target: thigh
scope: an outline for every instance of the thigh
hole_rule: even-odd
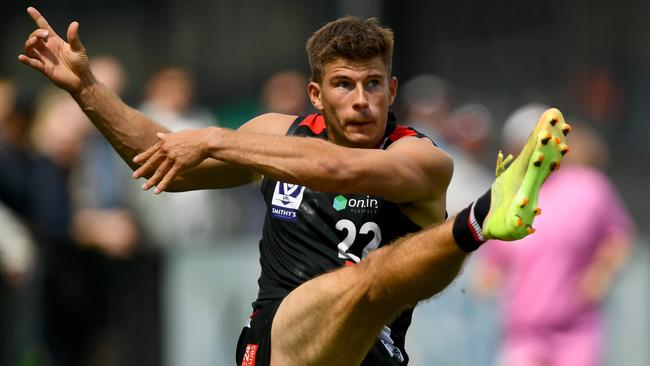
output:
[[[386,324],[392,323],[402,311],[414,306],[418,301],[429,297],[442,290],[454,279],[461,267],[466,256],[457,246],[451,233],[452,221],[404,238],[392,244],[375,250],[359,263],[334,270],[306,282],[291,292],[282,302],[273,321],[271,334],[272,366],[360,365]],[[391,345],[393,332],[388,331],[387,343]],[[406,325],[401,333],[405,333]]]
[[[269,366],[271,357],[271,332],[272,324],[281,300],[269,305],[260,310],[253,313],[248,322],[242,330],[237,344],[236,355],[236,364],[239,366]],[[402,348],[387,345],[385,340],[377,338],[374,342],[374,345],[366,355],[360,366],[402,366],[408,364],[408,357]],[[310,339],[306,342],[312,342],[316,339]],[[337,364],[346,364],[343,360],[342,362]]]
[[[378,335],[384,326],[401,310],[395,305],[377,303],[368,297],[368,287],[372,280],[361,265],[356,265],[338,269],[308,281],[290,293],[280,305],[272,326],[272,366],[343,365],[360,365],[364,358],[375,343]]]

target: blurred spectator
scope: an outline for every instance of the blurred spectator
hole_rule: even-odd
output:
[[[398,111],[406,122],[423,133],[435,139],[440,139],[440,129],[442,124],[448,117],[451,107],[451,93],[449,84],[444,80],[437,76],[430,74],[423,74],[414,77],[406,82],[400,87]]]
[[[114,285],[110,261],[103,254],[123,256],[128,253],[124,248],[131,248],[137,236],[131,221],[119,214],[106,210],[80,211],[75,198],[76,191],[73,177],[77,175],[90,128],[86,117],[67,93],[58,91],[46,91],[36,102],[36,112],[32,121],[14,109],[7,123],[2,123],[0,151],[0,170],[13,172],[0,175],[0,196],[28,225],[38,246],[41,268],[37,268],[37,276],[28,300],[19,311],[10,312],[16,322],[26,318],[26,325],[32,334],[28,344],[19,346],[9,364],[16,364],[28,358],[35,362],[43,362],[48,358],[53,365],[96,365],[124,363],[116,359],[118,347],[107,346],[106,340],[114,325],[109,318],[114,302],[110,288]],[[22,337],[20,327],[7,327],[3,330],[16,332],[8,335],[11,340]],[[41,307],[37,307],[36,301],[42,301]]]
[[[72,231],[75,213],[70,186],[70,175],[75,168],[89,128],[84,115],[67,93],[58,91],[48,91],[37,102],[36,114],[30,136],[36,154],[31,169],[29,199],[33,208],[28,218],[35,230],[43,255],[44,271],[43,294],[44,340],[48,355],[54,365],[82,365],[91,363],[99,351],[101,334],[105,327],[107,306],[106,279],[102,270],[104,261],[97,252],[80,249]]]
[[[0,326],[2,330],[0,334],[0,364],[7,365],[16,365],[29,352],[35,348],[39,341],[37,310],[35,277],[36,265],[36,248],[30,232],[16,216],[0,200],[0,300]]]
[[[11,171],[13,167],[20,168],[20,161],[17,157],[25,143],[27,125],[26,121],[16,109],[16,93],[14,85],[11,80],[0,77],[0,170],[4,172],[0,179],[0,300],[0,359],[0,364],[12,365],[18,364],[23,356],[35,347],[39,340],[37,312],[37,249],[30,231],[23,223],[23,218],[7,205],[19,206],[19,201],[12,194],[17,193],[13,182],[25,184],[21,170]]]
[[[195,105],[194,84],[193,78],[187,70],[177,67],[166,67],[155,73],[149,80],[146,86],[145,99],[139,109],[172,131],[188,128],[204,127],[210,125],[216,125],[216,118],[208,109]]]
[[[82,150],[86,135],[90,128],[85,119],[84,115],[71,97],[65,93],[53,90],[48,90],[39,101],[33,125],[31,131],[31,141],[36,151],[60,167],[69,169],[73,167]],[[66,128],[61,128],[61,123],[66,123]]]
[[[124,187],[126,183],[130,183],[130,169],[122,162],[109,144],[95,128],[88,128],[84,142],[83,150],[72,176],[73,199],[77,213],[73,222],[75,235],[82,245],[91,245],[111,257],[127,258],[134,249],[140,237],[138,225],[132,212],[129,208],[130,197]],[[110,56],[100,56],[90,60],[91,68],[96,78],[119,96],[126,84],[125,72],[118,60]],[[91,121],[84,117],[86,126],[91,126]]]
[[[571,154],[566,156],[565,164],[573,164],[593,167],[604,171],[607,167],[609,163],[609,150],[605,141],[592,129],[587,126],[574,123],[574,126],[578,133],[571,135],[570,145],[571,147]]]
[[[11,80],[0,77],[0,168],[5,172],[12,172],[12,174],[0,174],[0,200],[19,215],[25,216],[29,213],[28,203],[30,167],[31,167],[32,156],[29,150],[29,136],[28,132],[31,122],[28,117],[16,108],[16,89],[14,84]]]
[[[166,248],[194,247],[214,244],[214,239],[235,230],[240,219],[237,208],[230,202],[228,192],[216,190],[203,190],[197,191],[159,195],[137,194],[137,208],[146,230],[156,244]],[[145,99],[140,108],[142,112],[172,131],[194,128],[199,128],[217,124],[216,118],[208,109],[194,105],[194,83],[189,72],[181,68],[167,67],[154,74],[147,84]]]
[[[133,185],[130,168],[122,161],[109,144],[96,129],[90,128],[86,134],[83,149],[71,174],[70,182],[74,211],[72,232],[79,245],[85,249],[94,249],[98,250],[95,268],[85,268],[86,275],[98,279],[103,285],[95,291],[104,303],[97,309],[98,327],[94,359],[87,362],[94,364],[122,365],[159,364],[160,360],[160,288],[160,257],[156,246],[147,245],[146,239],[134,208],[134,192],[140,192]],[[127,85],[127,77],[119,60],[109,54],[90,59],[91,68],[96,78],[119,96]],[[90,120],[83,115],[85,126],[91,126]]]
[[[268,79],[264,85],[262,93],[262,98],[263,108],[265,112],[270,112],[294,115],[304,115],[310,113],[311,107],[306,93],[308,81],[304,74],[294,70],[285,70],[274,74]]]
[[[450,155],[454,162],[454,172],[447,193],[447,211],[451,216],[464,208],[476,197],[482,195],[488,188],[493,180],[491,174],[475,160],[472,154],[482,150],[487,142],[491,127],[491,119],[489,111],[484,106],[477,104],[468,104],[454,110],[451,105],[451,87],[446,81],[434,75],[424,74],[407,81],[400,89],[400,96],[398,110],[402,114],[399,118],[431,138],[439,147]]]
[[[539,203],[542,213],[535,221],[536,233],[513,244],[501,243],[486,243],[479,253],[481,262],[478,280],[480,289],[490,292],[498,285],[504,286],[502,310],[503,335],[500,359],[503,366],[551,365],[556,366],[589,366],[601,364],[604,346],[601,304],[611,285],[616,273],[623,263],[630,246],[632,222],[615,189],[606,176],[598,169],[585,163],[604,160],[590,154],[604,151],[605,147],[586,126],[575,126],[569,144],[572,150],[563,162],[562,168],[550,176],[540,192]],[[517,151],[526,141],[527,133],[547,107],[533,103],[518,109],[508,118],[503,131],[503,138],[510,151]]]
[[[0,272],[5,282],[14,287],[19,287],[25,283],[33,270],[35,257],[34,249],[34,244],[30,234],[27,229],[0,200]]]
[[[307,91],[308,79],[304,74],[295,70],[285,70],[274,73],[264,84],[261,91],[262,113],[280,113],[299,116],[315,112],[309,100]],[[253,183],[231,189],[233,196],[239,204],[242,217],[247,219],[240,221],[239,230],[245,233],[259,233],[263,227],[266,205],[260,198],[260,182]]]
[[[127,79],[122,64],[115,57],[108,55],[94,56],[90,61],[91,70],[97,79],[99,81],[105,85],[113,92],[118,95],[122,95],[127,85]]]
[[[12,81],[8,79],[0,77],[0,123],[2,123],[4,127],[8,120],[14,109],[15,102],[16,96],[16,92],[15,87]]]
[[[447,212],[451,216],[467,206],[474,198],[483,194],[491,185],[493,175],[480,165],[475,156],[485,149],[491,130],[491,116],[487,108],[479,104],[466,104],[456,108],[452,107],[451,88],[449,83],[435,75],[425,74],[410,79],[400,87],[397,109],[399,118],[431,138],[438,146],[453,158],[454,170],[446,198]],[[415,365],[487,365],[493,356],[488,348],[490,325],[489,307],[466,294],[464,289],[470,283],[468,273],[473,270],[473,261],[469,260],[463,271],[450,287],[430,300],[422,302],[415,308],[414,321],[407,335],[411,360]],[[475,351],[470,353],[465,350],[470,348]],[[431,323],[436,325],[433,330]]]
[[[222,294],[206,277],[218,276],[218,263],[214,261],[220,244],[224,244],[237,229],[243,219],[239,205],[228,190],[199,190],[188,192],[155,195],[142,191],[134,196],[135,207],[147,236],[161,251],[163,257],[162,276],[162,292],[164,316],[165,358],[168,365],[194,365],[223,364],[224,356],[219,346],[217,322],[225,317],[229,299]],[[167,67],[153,74],[147,85],[145,98],[139,110],[172,131],[216,125],[218,121],[209,110],[197,104],[194,98],[194,84],[189,71],[176,67]],[[229,350],[226,358],[229,362],[232,358]]]
[[[16,92],[14,84],[11,80],[0,77],[0,169],[12,173],[2,174],[0,181],[0,214],[1,220],[0,228],[2,232],[0,240],[0,270],[5,269],[5,274],[16,273],[16,279],[25,277],[33,265],[34,250],[32,242],[31,235],[24,226],[20,218],[11,210],[20,206],[19,201],[22,195],[16,194],[19,185],[24,186],[26,182],[20,178],[24,178],[19,169],[12,171],[11,167],[19,168],[22,161],[18,156],[25,150],[28,143],[27,132],[29,125],[25,118],[16,108]],[[23,209],[19,214],[25,214],[27,210]]]
[[[457,149],[462,151],[467,157],[475,161],[483,158],[486,150],[490,143],[490,139],[493,127],[491,112],[484,105],[477,103],[466,103],[454,109],[444,121],[439,129],[443,140]]]
[[[620,82],[610,68],[602,65],[597,67],[585,68],[581,68],[576,71],[570,76],[568,88],[569,95],[576,104],[579,109],[589,120],[601,125],[605,125],[620,121],[623,115],[625,108],[625,93],[621,86]]]

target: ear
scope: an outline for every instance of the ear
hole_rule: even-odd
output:
[[[313,105],[317,110],[321,112],[323,111],[323,107],[321,99],[321,88],[319,84],[315,82],[310,82],[308,85],[308,94]]]
[[[389,105],[392,105],[394,102],[396,97],[398,85],[398,80],[395,76],[391,76],[389,80]]]

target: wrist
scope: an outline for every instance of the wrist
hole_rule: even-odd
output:
[[[206,127],[207,132],[203,147],[203,158],[213,158],[218,159],[218,155],[219,151],[223,149],[223,142],[226,135],[233,132],[227,129],[214,126],[216,127]]]
[[[81,76],[78,78],[80,79],[78,87],[72,90],[69,90],[69,93],[76,99],[82,99],[97,94],[97,89],[101,87],[100,83],[91,72]]]

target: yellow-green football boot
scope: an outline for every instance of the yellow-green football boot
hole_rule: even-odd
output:
[[[518,240],[534,232],[532,225],[535,216],[542,212],[537,205],[540,187],[552,171],[560,168],[560,162],[569,149],[566,143],[566,136],[571,130],[571,126],[565,122],[562,114],[558,109],[552,108],[544,112],[538,121],[527,142],[517,158],[506,168],[506,164],[513,158],[510,154],[504,161],[501,151],[497,159],[496,173],[497,177],[491,188],[491,203],[489,212],[482,225],[484,239]]]

